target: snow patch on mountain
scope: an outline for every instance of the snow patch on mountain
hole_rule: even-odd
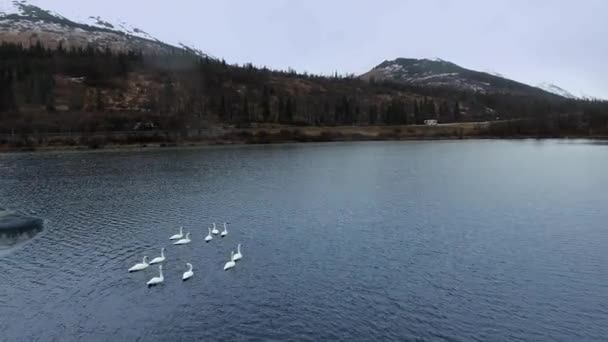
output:
[[[507,78],[504,75],[498,72],[491,70],[487,69],[483,71],[486,73],[497,77],[503,78]]]
[[[135,27],[120,19],[110,19],[97,16],[78,16],[71,18],[67,18],[55,12],[43,9],[31,4],[26,0],[0,0],[0,22],[5,32],[22,33],[29,31],[39,32],[48,34],[54,33],[53,40],[78,41],[82,42],[85,35],[91,35],[86,41],[104,43],[103,38],[112,45],[116,47],[117,43],[110,43],[110,41],[120,42],[120,49],[128,49],[128,42],[132,38],[138,38],[162,45],[180,48],[203,57],[211,57],[192,45],[179,41],[162,41],[142,29]],[[125,36],[125,38],[115,37],[116,34]],[[142,47],[140,42],[137,47]],[[56,38],[62,35],[63,30],[63,37]],[[142,43],[149,46],[149,43]]]
[[[75,18],[75,20],[73,21],[90,26],[104,29],[108,29],[121,32],[128,35],[155,41],[160,42],[159,40],[148,33],[121,20],[111,20],[99,17],[100,16],[89,16],[82,18]]]
[[[43,10],[36,6],[29,3],[25,0],[0,0],[0,17],[8,16],[12,15],[23,16],[36,16],[38,10],[43,13],[47,15],[57,17],[57,18],[66,20],[68,19],[59,14],[53,11]]]
[[[554,96],[555,88],[551,92],[509,79],[500,74],[490,71],[481,72],[464,68],[451,62],[436,58],[430,59],[398,58],[394,60],[386,60],[366,73],[359,77],[364,80],[389,81],[418,86],[423,86],[433,88],[450,88],[462,91],[470,91],[478,93],[493,94],[501,93],[503,94],[526,95]],[[566,92],[561,92],[557,95],[566,96]]]
[[[120,32],[131,36],[160,42],[160,41],[145,31],[130,25],[124,21],[120,20],[108,20],[98,16],[78,17],[69,19],[55,12],[41,9],[34,5],[32,5],[25,0],[0,0],[0,17],[12,16],[31,17],[40,17],[41,20],[45,19],[39,15],[41,13],[78,24],[86,25],[91,27]],[[41,10],[37,13],[32,11],[34,10]]]
[[[544,82],[537,85],[537,88],[539,88],[546,91],[569,99],[574,99],[579,98],[570,92],[556,85]]]

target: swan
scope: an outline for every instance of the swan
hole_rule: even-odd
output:
[[[177,240],[182,239],[184,235],[183,232],[183,227],[180,226],[179,233],[179,234],[174,235],[169,238],[169,240]]]
[[[219,234],[219,231],[216,226],[216,223],[213,223],[213,228],[211,232],[215,235]]]
[[[150,286],[156,285],[164,282],[164,279],[162,271],[162,265],[159,265],[159,275],[158,277],[154,277],[147,282],[147,285]]]
[[[179,240],[174,243],[174,245],[182,245],[187,244],[191,242],[190,236],[190,232],[188,232],[185,237],[185,238]]]
[[[187,263],[186,266],[188,267],[188,271],[184,272],[182,279],[184,281],[189,279],[193,276],[192,265],[193,264]]]
[[[149,267],[149,265],[147,262],[147,256],[144,256],[143,259],[142,263],[140,263],[136,264],[127,271],[131,272],[135,272],[138,271],[143,270]]]
[[[241,246],[241,244],[238,244],[237,248],[237,252],[234,256],[233,259],[234,261],[238,261],[238,260],[242,259],[242,255],[240,250]]]
[[[165,248],[161,248],[161,256],[153,259],[152,260],[149,264],[150,265],[161,263],[165,261],[166,259],[164,254]]]
[[[231,256],[230,261],[227,262],[224,267],[224,270],[228,270],[234,267],[235,267],[236,264],[234,260],[234,251],[231,251]]]
[[[210,227],[209,229],[209,233],[205,238],[205,242],[208,242],[212,240],[213,238],[211,234],[212,232]]]
[[[224,236],[228,235],[228,233],[226,223],[223,224],[224,228],[224,229],[221,233],[221,237],[226,237]]]

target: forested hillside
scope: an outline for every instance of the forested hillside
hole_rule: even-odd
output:
[[[292,71],[276,71],[251,65],[237,66],[182,50],[167,54],[143,54],[139,52],[119,52],[90,47],[46,49],[40,42],[26,49],[19,44],[3,43],[0,47],[0,133],[124,131],[146,129],[188,132],[220,125],[243,127],[267,123],[304,126],[383,125],[421,124],[426,119],[438,119],[440,123],[521,119],[535,119],[526,123],[537,132],[572,132],[579,134],[605,132],[608,125],[608,105],[604,102],[567,99],[557,96],[487,93],[424,85],[404,84],[336,75],[330,77],[302,74]],[[533,134],[522,130],[520,134]]]

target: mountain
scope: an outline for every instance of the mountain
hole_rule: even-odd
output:
[[[26,47],[34,45],[39,41],[43,46],[53,49],[61,45],[64,48],[93,46],[102,49],[108,48],[114,51],[140,51],[145,54],[164,54],[184,50],[202,56],[206,56],[203,52],[180,43],[173,45],[161,41],[144,31],[121,21],[113,23],[98,16],[90,16],[80,19],[69,19],[57,13],[42,9],[23,0],[0,0],[0,42],[18,43]]]
[[[544,82],[546,83],[541,83],[537,85],[537,87],[551,93],[570,99],[577,99],[578,97],[574,95],[570,92],[556,85],[548,83]]]
[[[464,68],[451,62],[438,59],[433,60],[425,59],[398,58],[394,60],[386,60],[368,72],[359,77],[365,80],[390,81],[403,84],[433,88],[447,88],[462,91],[466,91],[485,94],[506,94],[531,96],[554,97],[562,95],[541,89],[503,77],[500,74],[476,71]]]
[[[374,126],[423,125],[429,118],[448,125],[444,136],[463,136],[457,125],[461,123],[493,121],[499,118],[508,124],[495,133],[508,136],[566,134],[608,134],[608,103],[596,101],[570,101],[561,96],[494,74],[469,70],[447,61],[422,59],[400,59],[384,62],[360,78],[336,75],[331,77],[256,67],[252,65],[231,65],[179,42],[169,44],[121,21],[111,21],[95,16],[77,20],[19,1],[0,1],[0,146],[28,146],[39,144],[90,144],[97,147],[97,137],[89,133],[99,132],[103,141],[112,141],[115,132],[150,131],[149,142],[186,138],[240,141],[247,140],[266,141],[270,127],[280,140],[291,135],[280,127],[329,126]],[[251,132],[221,133],[225,127],[232,129],[263,127],[252,137]],[[416,132],[414,128],[403,130],[396,126],[388,136],[394,136],[395,132]],[[124,141],[138,140],[130,134],[117,139]],[[475,123],[472,134],[481,134]]]

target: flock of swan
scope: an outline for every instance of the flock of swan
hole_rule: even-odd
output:
[[[147,282],[147,286],[152,286],[160,284],[164,282],[164,278],[162,270],[162,263],[166,261],[165,252],[166,248],[162,247],[161,250],[161,256],[155,258],[148,262],[148,257],[144,255],[142,262],[134,265],[127,271],[132,272],[142,271],[152,265],[159,264],[159,276],[153,277]],[[191,243],[190,232],[189,232],[184,235],[183,228],[180,226],[179,233],[170,237],[169,240],[174,241],[173,245],[185,245]],[[207,243],[213,240],[213,235],[220,235],[222,238],[228,235],[227,223],[223,223],[223,231],[220,232],[217,228],[214,222],[211,227],[208,228],[208,234],[204,240]],[[237,261],[242,259],[241,244],[237,244],[237,253],[231,252],[230,260],[224,265],[224,270],[229,270],[235,267]],[[193,265],[190,263],[186,263],[187,271],[183,273],[182,280],[184,281],[192,278],[194,274],[193,269]]]

